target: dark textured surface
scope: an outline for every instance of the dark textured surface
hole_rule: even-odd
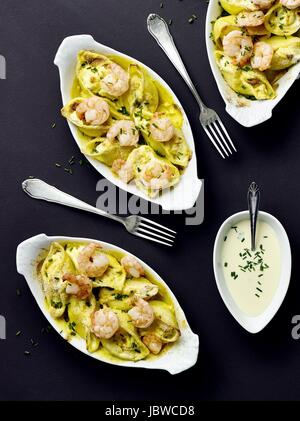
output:
[[[0,81],[1,103],[0,110],[1,132],[1,276],[0,313],[7,318],[7,341],[0,341],[0,399],[95,399],[99,400],[140,399],[296,399],[300,397],[300,344],[291,338],[291,317],[300,312],[300,292],[297,263],[300,247],[299,159],[300,155],[299,128],[299,81],[277,108],[271,121],[252,129],[242,128],[227,115],[209,68],[204,41],[204,24],[207,5],[205,0],[165,0],[163,10],[159,0],[72,0],[30,1],[2,0],[0,22],[0,53],[7,58],[7,81]],[[176,227],[180,232],[178,246],[172,250],[161,248],[130,236],[117,225],[93,216],[29,199],[21,191],[20,182],[29,175],[37,176],[92,204],[97,200],[96,184],[100,177],[96,171],[76,165],[72,176],[55,167],[54,162],[65,162],[78,151],[65,122],[59,115],[61,101],[57,68],[52,63],[57,48],[65,35],[91,33],[97,40],[135,57],[159,72],[173,88],[185,107],[194,131],[200,177],[205,179],[206,195],[205,220],[202,226],[185,228],[183,216],[163,216],[160,220]],[[15,248],[20,241],[41,232],[56,234],[92,237],[121,245],[148,262],[168,282],[184,308],[193,330],[200,335],[200,350],[198,363],[193,369],[174,377],[165,372],[120,368],[103,364],[88,358],[67,344],[56,333],[40,334],[46,322],[23,280],[15,271]],[[228,313],[217,291],[212,270],[212,253],[214,238],[219,226],[228,215],[245,208],[245,190],[253,178],[262,186],[262,208],[276,215],[285,226],[290,237],[295,262],[288,296],[272,323],[261,333],[254,336],[245,332]],[[218,111],[238,145],[239,153],[230,161],[221,160],[210,145],[199,126],[197,106],[183,82],[146,30],[145,21],[148,13],[153,11],[173,19],[172,32],[192,77],[207,103]],[[200,17],[192,26],[186,22],[193,12]],[[30,337],[39,342],[39,346],[32,350]],[[23,355],[26,349],[33,351],[30,357]],[[16,296],[16,288],[21,288],[22,296]],[[19,337],[14,336],[17,330],[23,331]]]

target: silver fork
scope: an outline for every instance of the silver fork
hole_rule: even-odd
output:
[[[68,194],[63,192],[39,179],[27,179],[22,184],[23,191],[33,198],[47,201],[97,214],[114,220],[123,224],[129,233],[164,245],[172,247],[175,239],[176,232],[155,222],[143,217],[134,215],[127,217],[122,217],[110,214],[100,209],[94,207]]]
[[[188,86],[195,98],[200,108],[200,122],[207,135],[221,156],[224,158],[237,151],[227,131],[217,113],[205,105],[201,99],[188,73],[176,47],[168,26],[164,19],[156,14],[149,14],[147,21],[148,30],[166,54],[174,66],[180,74]]]

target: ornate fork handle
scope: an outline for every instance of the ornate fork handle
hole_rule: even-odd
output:
[[[258,185],[254,182],[252,182],[249,187],[248,192],[248,205],[250,217],[251,239],[251,250],[254,251],[255,249],[255,241],[256,229],[258,210],[259,207],[260,193]]]
[[[118,216],[112,215],[100,209],[94,207],[68,194],[61,191],[55,187],[48,184],[41,180],[37,179],[26,179],[22,184],[23,191],[33,198],[55,203],[66,206],[82,210],[103,216],[117,221],[124,224],[124,219]]]
[[[156,14],[150,14],[147,20],[147,24],[149,33],[154,37],[158,44],[163,50],[182,77],[188,86],[195,98],[200,107],[202,112],[206,107],[199,95],[187,71],[179,53],[176,47],[172,36],[169,30],[167,23],[161,17]]]

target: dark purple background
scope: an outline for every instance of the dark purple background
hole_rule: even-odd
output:
[[[205,0],[163,0],[164,8],[160,9],[160,0],[72,0],[30,1],[2,0],[0,18],[0,53],[7,58],[7,81],[0,81],[1,163],[1,272],[0,313],[7,318],[7,341],[0,341],[0,399],[37,400],[69,400],[92,399],[98,400],[153,399],[237,400],[248,399],[298,399],[300,395],[300,343],[291,338],[291,317],[300,312],[299,270],[297,266],[300,247],[299,159],[300,155],[299,81],[294,86],[274,112],[273,119],[255,128],[245,129],[232,120],[226,113],[208,64],[204,39],[204,27],[207,5]],[[99,41],[137,58],[157,71],[173,88],[187,111],[194,132],[200,177],[205,179],[205,221],[201,227],[185,227],[183,216],[167,216],[155,218],[177,228],[180,234],[176,248],[169,250],[130,236],[118,225],[94,216],[53,205],[31,200],[22,193],[21,182],[31,174],[95,205],[98,195],[95,186],[100,177],[95,170],[75,165],[73,177],[54,166],[55,162],[65,163],[73,155],[80,156],[66,123],[59,115],[61,103],[58,73],[52,62],[57,48],[65,36],[90,32]],[[192,328],[200,336],[200,351],[197,366],[173,378],[167,372],[120,368],[100,363],[85,356],[67,344],[56,333],[40,334],[46,322],[29,291],[24,279],[15,272],[15,248],[20,241],[41,232],[97,238],[123,246],[149,263],[168,283],[182,304]],[[212,270],[212,252],[215,235],[221,223],[231,214],[246,207],[245,194],[248,184],[254,179],[262,186],[262,209],[272,213],[282,221],[290,237],[295,265],[288,295],[276,317],[264,331],[254,336],[243,330],[228,313],[217,291]],[[146,17],[151,12],[158,12],[168,19],[173,18],[172,32],[190,74],[206,102],[217,110],[238,146],[239,153],[231,160],[221,160],[199,127],[197,106],[184,83],[146,30]],[[199,19],[191,25],[187,19],[195,12]],[[31,348],[30,337],[39,342],[38,348]],[[24,350],[32,350],[32,356],[24,356]],[[16,296],[16,288],[21,288],[22,296]],[[17,330],[22,330],[21,336],[15,337]]]

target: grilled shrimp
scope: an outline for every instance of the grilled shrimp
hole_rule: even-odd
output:
[[[150,162],[146,164],[142,171],[142,181],[144,185],[152,190],[161,190],[169,186],[172,179],[172,172],[169,166],[162,164],[159,162]]]
[[[72,295],[73,295],[80,299],[86,299],[91,294],[92,290],[92,282],[87,276],[83,275],[76,275],[69,273],[67,273],[63,275],[63,281],[67,281],[69,283],[68,284],[66,288],[66,293]]]
[[[261,71],[265,71],[266,70],[270,67],[273,56],[273,50],[272,46],[264,42],[258,42],[254,44],[253,56],[251,59],[251,64],[254,69],[257,69]]]
[[[115,123],[112,126],[109,130],[106,136],[109,140],[113,141],[117,139],[121,146],[136,146],[139,140],[139,132],[135,126],[134,122],[127,120],[120,120]]]
[[[300,7],[300,0],[280,0],[280,3],[284,6],[289,9],[293,9],[292,10],[297,8]]]
[[[85,120],[86,124],[90,125],[95,126],[101,125],[107,121],[110,115],[110,111],[108,103],[102,99],[95,96],[89,98],[85,98],[76,108],[76,114],[81,120]]]
[[[117,159],[113,162],[112,167],[112,171],[119,176],[120,179],[127,184],[128,183],[134,178],[134,174],[132,165],[128,162],[123,159]]]
[[[261,10],[265,10],[270,8],[274,2],[276,0],[251,0],[251,2],[257,9]]]
[[[92,323],[91,331],[99,338],[108,339],[112,337],[116,332],[119,328],[119,321],[118,317],[115,312],[107,308],[96,311],[91,317]]]
[[[78,266],[80,271],[84,272],[87,276],[92,277],[101,277],[107,269],[109,264],[108,257],[104,253],[100,253],[101,246],[95,243],[91,243],[86,246],[83,249],[80,253],[78,257]]]
[[[142,265],[138,262],[138,260],[133,257],[134,256],[126,256],[121,259],[121,264],[129,275],[130,275],[134,278],[137,278],[144,275],[144,269]]]
[[[124,93],[128,91],[129,87],[129,74],[119,65],[115,63],[112,63],[107,66],[109,73],[102,79],[101,83],[101,87],[103,91],[114,97],[121,97]]]
[[[154,312],[151,306],[148,302],[141,298],[135,296],[134,300],[134,304],[136,304],[127,312],[130,317],[134,326],[138,328],[146,328],[148,327],[153,323],[154,319]]]
[[[163,118],[155,117],[151,120],[150,125],[150,132],[153,139],[159,142],[167,142],[173,138],[175,134],[175,129],[172,123],[169,118]]]
[[[263,12],[261,11],[253,11],[251,12],[240,12],[237,16],[236,18],[236,22],[238,26],[247,27],[254,27],[262,25],[264,22],[265,16]]]
[[[150,351],[152,353],[156,355],[160,353],[163,344],[157,336],[153,334],[148,334],[144,336],[143,336],[142,340],[143,342],[147,347]]]
[[[230,57],[233,57],[233,62],[238,65],[243,66],[249,61],[252,55],[253,47],[252,39],[239,30],[235,30],[228,33],[223,39],[223,43],[224,53]]]

